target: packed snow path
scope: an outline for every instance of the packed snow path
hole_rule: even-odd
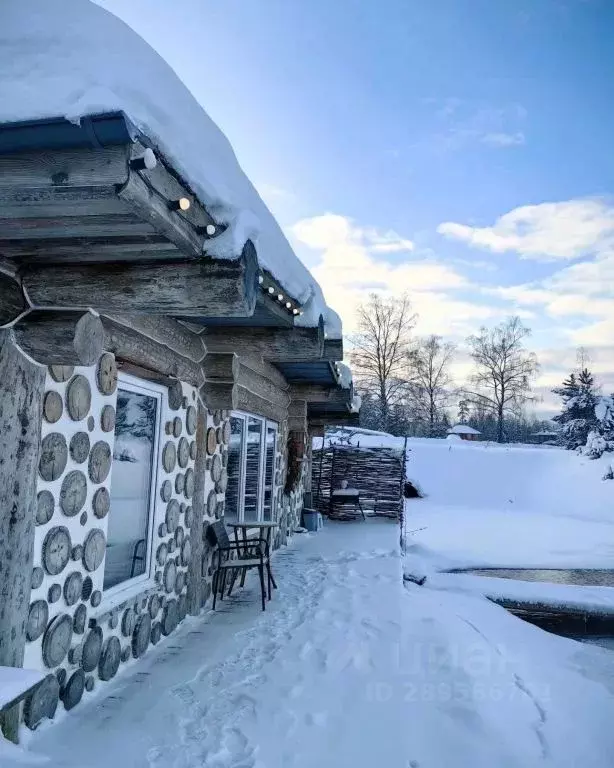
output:
[[[192,620],[111,685],[101,687],[99,698],[84,704],[33,738],[30,750],[49,755],[53,766],[88,768],[123,766],[155,768],[248,768],[259,766],[302,768],[317,766],[375,766],[383,757],[385,765],[406,767],[399,759],[398,739],[403,726],[396,701],[383,706],[374,695],[374,683],[392,684],[397,674],[400,642],[399,605],[403,595],[398,525],[391,521],[372,521],[362,525],[331,524],[318,536],[302,536],[275,557],[274,570],[279,588],[262,614],[255,579],[203,620]]]
[[[191,620],[110,685],[100,685],[96,696],[33,735],[25,752],[0,741],[0,765],[5,768],[41,762],[53,768],[348,768],[494,768],[573,768],[611,768],[614,751],[614,657],[611,652],[550,635],[514,617],[482,597],[457,590],[403,585],[396,523],[370,519],[364,523],[328,523],[319,534],[297,536],[291,546],[281,550],[273,560],[279,588],[262,614],[255,579],[214,614]]]

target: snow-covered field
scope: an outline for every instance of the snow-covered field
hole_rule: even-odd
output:
[[[486,588],[490,595],[539,598],[549,601],[614,607],[614,589],[517,582],[466,575],[439,573],[443,569],[464,567],[495,566],[549,568],[614,568],[614,481],[601,480],[612,455],[599,460],[591,460],[562,449],[530,446],[500,446],[492,444],[417,439],[409,441],[407,475],[424,491],[425,499],[408,501],[406,508],[407,549],[406,568],[412,572],[428,574],[432,585],[482,591]]]

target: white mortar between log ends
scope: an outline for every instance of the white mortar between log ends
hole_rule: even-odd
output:
[[[61,616],[69,616],[73,632],[69,651],[51,671],[67,681],[80,669],[82,655],[81,650],[88,624],[99,628],[101,641],[98,660],[88,672],[83,692],[76,684],[69,696],[62,686],[60,692],[67,708],[76,705],[78,699],[96,687],[96,680],[110,679],[116,672],[116,654],[105,662],[104,648],[120,648],[119,667],[135,655],[133,633],[126,630],[132,623],[129,616],[141,616],[147,596],[157,595],[165,618],[158,627],[153,626],[145,647],[157,640],[159,634],[170,632],[187,613],[188,556],[191,548],[185,520],[194,518],[191,505],[184,494],[176,494],[174,481],[182,468],[175,466],[171,473],[159,472],[155,491],[154,524],[154,555],[160,543],[165,542],[166,557],[152,562],[152,580],[137,588],[137,592],[111,605],[105,599],[97,609],[97,601],[103,592],[104,552],[87,555],[88,572],[84,547],[95,531],[98,541],[104,542],[108,523],[109,490],[112,486],[112,471],[104,479],[95,471],[95,481],[83,474],[86,484],[86,495],[81,508],[91,513],[83,518],[72,508],[82,503],[82,493],[71,495],[71,516],[67,516],[60,499],[61,491],[71,473],[88,466],[83,451],[71,451],[62,472],[52,481],[38,480],[38,490],[52,499],[50,515],[35,529],[34,570],[28,569],[35,581],[31,600],[46,605],[46,627]],[[43,436],[55,431],[72,445],[77,436],[88,437],[88,454],[98,442],[113,447],[113,432],[104,432],[102,415],[106,407],[116,409],[117,387],[114,363],[107,352],[96,367],[48,372],[45,387],[65,400],[71,383],[78,376],[87,379],[91,393],[91,405],[88,412],[79,412],[78,422],[71,419],[66,410],[55,424],[42,423]],[[58,526],[67,530],[73,555],[57,575],[48,574],[41,568],[42,542],[47,534]],[[197,389],[182,382],[179,411],[171,412],[166,394],[162,398],[162,423],[178,416],[182,422],[181,436],[194,431],[192,411],[197,402]],[[25,666],[47,670],[42,652],[46,636],[48,646],[56,641],[44,630],[26,646]],[[68,583],[75,583],[79,577],[83,584],[78,601],[69,603],[62,597],[54,603],[48,603],[50,588],[55,585],[68,592]],[[174,532],[157,524],[164,519],[169,501],[179,508]],[[162,490],[166,480],[170,480],[170,497],[164,502]],[[185,470],[193,471],[194,461],[189,451]],[[83,431],[93,414],[98,414],[93,420],[91,433]],[[56,660],[62,653],[62,645],[56,654],[47,654],[45,658]],[[161,462],[165,438],[160,440],[160,452],[155,462]],[[182,438],[171,436],[175,449]],[[69,625],[64,618],[61,627]],[[169,580],[172,571],[173,585]]]

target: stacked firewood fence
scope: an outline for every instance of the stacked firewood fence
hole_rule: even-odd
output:
[[[333,517],[337,516],[331,501],[331,491],[340,488],[343,480],[347,481],[348,488],[354,488],[359,491],[361,505],[367,514],[388,517],[401,520],[403,511],[403,486],[405,475],[405,450],[377,447],[356,447],[344,445],[334,445],[313,450],[312,475],[313,505],[323,514]]]

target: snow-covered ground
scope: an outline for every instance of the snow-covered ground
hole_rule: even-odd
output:
[[[565,452],[534,449],[447,445],[445,441],[411,441],[410,474],[429,495],[423,500],[405,502],[410,529],[425,529],[412,534],[406,566],[430,571],[425,586],[403,585],[398,525],[387,520],[346,523],[328,521],[321,533],[298,536],[276,555],[274,567],[280,588],[264,614],[259,611],[258,588],[253,580],[216,612],[188,622],[113,682],[99,687],[98,695],[26,739],[26,750],[0,743],[1,768],[41,763],[57,768],[299,768],[351,766],[355,768],[454,768],[611,767],[614,750],[614,657],[611,651],[551,635],[510,615],[462,581],[476,577],[435,574],[443,564],[591,564],[591,548],[601,544],[599,565],[610,564],[606,544],[611,537],[606,500],[610,486],[595,478],[598,469]],[[567,506],[531,504],[527,488],[550,470],[559,483],[561,504],[576,482],[582,484]],[[475,490],[474,506],[468,488]]]
[[[339,766],[396,768],[576,766],[607,768],[614,753],[614,682],[610,652],[546,634],[478,596],[402,584],[397,525],[389,521],[370,520],[365,523],[328,523],[320,534],[300,536],[276,557],[275,568],[280,588],[264,614],[259,611],[255,582],[203,619],[193,619],[93,698],[33,735],[25,752],[5,745],[1,768],[40,763],[42,755],[52,768],[231,768],[335,768]]]
[[[406,521],[408,549],[405,568],[416,574],[428,574],[432,586],[460,588],[511,598],[532,598],[551,602],[614,608],[614,589],[605,587],[572,587],[556,584],[525,583],[467,575],[440,573],[449,568],[492,566],[550,568],[614,568],[614,481],[601,479],[612,456],[607,454],[602,460],[591,460],[561,449],[542,447],[453,442],[439,440],[415,439],[409,441],[407,475],[424,491],[425,499],[408,501]]]

